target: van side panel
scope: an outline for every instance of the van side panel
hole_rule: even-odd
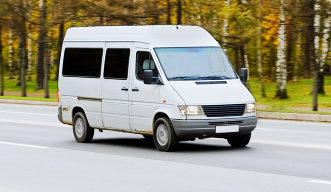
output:
[[[73,123],[73,117],[72,110],[76,107],[81,107],[84,111],[88,121],[91,127],[99,128],[103,127],[102,121],[101,108],[101,78],[93,78],[77,77],[63,76],[62,72],[63,70],[63,61],[64,55],[62,54],[60,71],[59,78],[59,85],[60,101],[62,109],[62,113],[63,121],[67,123]],[[104,48],[105,43],[101,42],[64,42],[63,49],[65,55],[65,48]]]

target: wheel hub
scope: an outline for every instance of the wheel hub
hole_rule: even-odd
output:
[[[156,132],[157,138],[158,143],[162,146],[165,146],[168,142],[168,134],[166,126],[162,124],[160,124],[157,129],[157,134]]]
[[[75,126],[75,132],[78,137],[82,137],[84,133],[84,123],[82,119],[80,118],[79,117],[76,121]]]

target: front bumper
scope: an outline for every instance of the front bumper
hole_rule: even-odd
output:
[[[257,123],[257,119],[254,115],[250,117],[225,118],[197,120],[185,120],[171,119],[172,124],[175,132],[178,138],[183,139],[205,138],[210,137],[216,137],[225,138],[233,136],[242,135],[247,134],[251,132],[255,129]],[[228,125],[239,125],[239,132],[221,133],[216,133],[216,126],[225,126]]]
[[[58,120],[62,123],[64,123],[62,116],[62,107],[59,107],[58,110]]]

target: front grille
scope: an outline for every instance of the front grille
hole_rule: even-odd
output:
[[[234,116],[241,116],[244,114],[245,108],[245,104],[229,104],[227,105],[203,105],[202,107],[206,116],[209,117],[217,117]]]

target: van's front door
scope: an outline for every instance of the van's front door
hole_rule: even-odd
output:
[[[155,111],[158,107],[160,99],[159,100],[160,85],[152,84],[146,85],[143,81],[143,70],[152,70],[154,76],[158,76],[158,71],[156,66],[152,55],[150,49],[139,48],[135,48],[135,52],[134,59],[135,57],[135,62],[131,70],[131,80],[130,98],[132,102],[130,106],[130,119],[131,127],[132,131],[152,133],[153,121],[153,116]]]
[[[130,131],[129,108],[129,69],[131,57],[131,52],[133,43],[126,42],[122,43],[118,42],[119,43],[114,42],[112,43],[106,43],[106,54],[104,64],[104,69],[102,85],[102,114],[104,127],[109,129]]]

